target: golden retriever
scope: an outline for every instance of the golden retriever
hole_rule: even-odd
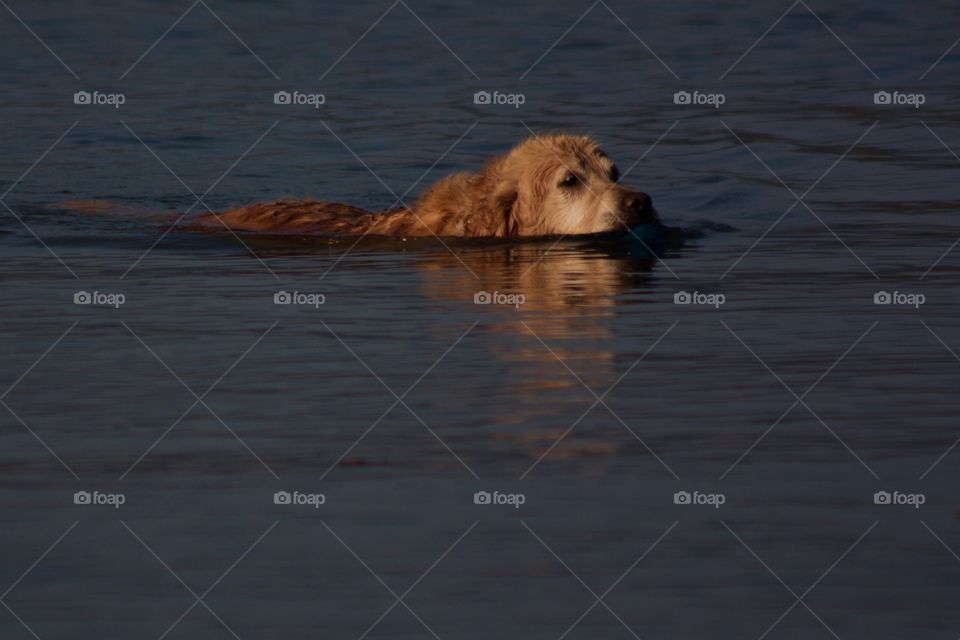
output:
[[[595,234],[626,230],[639,224],[659,222],[649,195],[620,185],[618,168],[591,138],[584,136],[556,134],[528,138],[506,154],[494,158],[478,173],[462,172],[443,178],[428,189],[412,207],[373,212],[355,206],[330,202],[296,200],[260,203],[219,213],[200,216],[194,223],[195,228],[216,228],[222,225],[238,231],[333,236],[377,235],[381,236],[522,237]]]

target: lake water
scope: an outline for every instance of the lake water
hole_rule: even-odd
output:
[[[960,11],[953,3],[676,3],[250,2],[15,3],[2,10],[1,212],[0,411],[0,636],[7,638],[688,638],[956,638],[960,633],[960,537],[958,424],[960,237],[960,89]],[[626,173],[623,182],[651,194],[666,224],[688,230],[682,242],[645,228],[621,238],[468,243],[287,240],[169,231],[171,220],[260,200],[309,195],[378,209],[409,200],[445,173],[475,168],[533,132],[572,131],[593,134]],[[277,91],[325,98],[318,106],[273,103]],[[95,215],[57,203],[98,198],[113,203]],[[483,291],[517,304],[474,304]],[[96,294],[103,305],[74,304],[77,292]],[[298,304],[274,304],[278,292],[299,293]],[[486,91],[505,104],[475,104],[477,91]],[[79,91],[107,104],[74,104]]]

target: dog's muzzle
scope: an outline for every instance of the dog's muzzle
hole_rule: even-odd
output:
[[[656,209],[653,207],[652,200],[649,195],[641,192],[633,191],[624,191],[621,197],[620,208],[626,217],[625,221],[630,227],[642,224],[655,224],[659,223],[659,219]]]

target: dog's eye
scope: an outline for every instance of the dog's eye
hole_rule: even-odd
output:
[[[560,187],[567,188],[573,187],[579,184],[580,180],[578,176],[572,172],[568,172],[560,182],[559,185]]]
[[[610,177],[613,182],[618,182],[620,179],[620,173],[618,167],[615,165],[611,167],[610,173]]]

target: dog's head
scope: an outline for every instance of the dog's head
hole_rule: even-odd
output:
[[[657,223],[659,220],[649,195],[619,185],[619,171],[611,159],[589,137],[568,135],[548,135],[529,138],[494,163],[489,169],[495,174],[493,204],[503,216],[507,235],[523,236],[591,234],[625,230],[643,223]]]

